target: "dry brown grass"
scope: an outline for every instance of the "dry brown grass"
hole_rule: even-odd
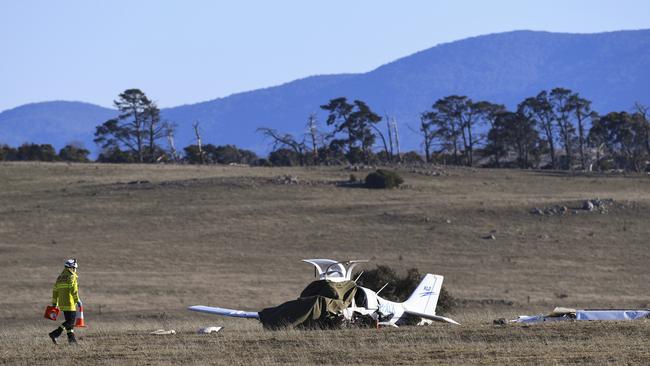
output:
[[[347,179],[350,173],[339,168],[290,169],[175,166],[28,164],[0,164],[0,274],[3,278],[0,305],[0,363],[46,364],[54,357],[75,364],[127,364],[210,363],[237,364],[364,363],[371,364],[422,363],[484,364],[649,363],[647,344],[650,322],[566,324],[497,328],[490,325],[491,319],[550,310],[553,306],[600,307],[648,307],[650,177],[646,176],[576,176],[551,172],[451,169],[449,176],[429,177],[404,172],[407,188],[389,191],[342,188],[328,183]],[[403,269],[411,267],[445,275],[445,286],[464,303],[453,315],[465,325],[456,328],[444,325],[422,328],[309,332],[266,332],[254,321],[223,319],[184,311],[186,305],[205,304],[255,310],[293,298],[312,277],[312,269],[298,260],[311,257],[364,258]],[[79,348],[71,352],[64,346],[54,350],[45,335],[54,324],[40,317],[64,258],[74,256],[80,260],[80,282],[89,328],[79,332],[83,339]],[[595,196],[617,200],[609,214],[571,214],[561,217],[539,217],[528,213],[531,208],[563,203],[569,206]],[[274,184],[273,177],[290,173],[311,184],[291,185]],[[195,336],[197,327],[211,324],[227,326],[216,336]],[[181,333],[168,337],[148,336],[149,330],[172,327]],[[147,179],[149,184],[129,185],[124,182]],[[481,239],[492,232],[497,240]]]

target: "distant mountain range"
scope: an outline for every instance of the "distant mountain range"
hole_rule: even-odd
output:
[[[593,106],[597,111],[628,110],[636,100],[650,105],[650,29],[592,34],[569,34],[529,31],[518,31],[480,36],[439,45],[392,62],[367,73],[313,76],[277,86],[240,93],[200,103],[163,109],[163,118],[178,123],[177,146],[183,147],[193,142],[192,122],[199,120],[205,142],[217,144],[233,144],[260,152],[268,150],[268,142],[254,130],[262,126],[302,135],[309,114],[316,111],[323,125],[326,117],[319,107],[330,99],[342,96],[366,101],[376,112],[397,117],[406,149],[419,149],[419,136],[409,130],[417,128],[419,114],[430,107],[438,98],[453,94],[467,95],[475,100],[486,100],[505,104],[511,108],[526,97],[557,86],[569,87],[594,102]],[[114,110],[86,103],[55,101],[25,105],[0,113],[0,143],[18,145],[24,142],[51,143],[58,148],[71,141],[83,142],[88,149],[98,150],[92,141],[95,127],[116,114]]]

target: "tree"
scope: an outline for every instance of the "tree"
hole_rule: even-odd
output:
[[[0,146],[0,161],[13,161],[18,160],[18,153],[17,149],[12,147],[5,144]]]
[[[68,144],[62,148],[59,152],[58,156],[61,160],[65,161],[76,162],[89,162],[88,156],[90,153],[90,151],[77,144]]]
[[[131,152],[127,151],[123,151],[117,146],[113,146],[103,149],[99,155],[96,161],[103,163],[135,163],[135,156]]]
[[[565,88],[553,88],[549,95],[549,101],[552,107],[552,111],[553,119],[557,125],[560,136],[560,140],[565,149],[566,165],[564,168],[568,169],[572,169],[573,165],[573,144],[575,137],[575,128],[571,120],[570,116],[573,107],[569,100],[578,96],[570,90]]]
[[[284,149],[288,149],[293,151],[299,162],[299,165],[305,165],[305,155],[306,145],[303,138],[303,141],[298,141],[293,135],[286,133],[281,133],[274,129],[262,127],[257,129],[257,133],[258,132],[262,133],[265,137],[270,138],[273,142],[272,141],[273,150]]]
[[[390,162],[392,161],[392,142],[391,143],[390,150],[386,139],[384,135],[380,129],[376,126],[371,124],[370,126],[376,131],[380,138],[384,147],[384,153],[385,161]],[[390,124],[389,127],[389,131],[388,129],[389,139],[392,141],[390,137],[391,132],[390,129]]]
[[[117,118],[111,119],[96,127],[95,137],[94,141],[103,149],[114,151],[122,149],[135,156],[136,161],[142,163],[146,160],[154,163],[157,146],[157,140],[165,136],[161,127],[159,109],[140,89],[128,89],[119,95],[118,99],[114,101],[114,105],[120,113]]]
[[[226,145],[216,146],[212,144],[207,144],[202,146],[202,155],[199,151],[198,145],[195,144],[184,147],[186,161],[192,164],[254,164],[258,159],[257,155],[253,152],[248,150],[240,149],[233,145]]]
[[[634,108],[642,127],[643,140],[646,150],[647,155],[650,156],[650,121],[649,119],[650,107],[649,107],[638,102],[636,102]]]
[[[495,156],[495,163],[499,167],[499,156],[506,156],[510,152],[514,152],[517,157],[517,164],[521,169],[529,168],[531,164],[530,160],[531,155],[539,153],[540,139],[535,127],[534,121],[528,118],[520,112],[514,112],[504,111],[496,115],[493,126],[488,133],[488,150],[492,152]]]
[[[587,141],[586,127],[589,122],[593,123],[594,119],[596,119],[598,115],[597,113],[591,110],[591,101],[580,97],[577,92],[570,96],[567,102],[567,109],[574,116],[577,123],[578,137],[578,151],[580,158],[581,170],[587,170],[587,159],[588,159],[586,151]]]
[[[233,145],[227,145],[215,146],[210,144],[206,146],[206,154],[208,155],[209,159],[216,163],[223,164],[252,164],[258,160],[258,156],[253,152],[249,150],[241,149]]]
[[[53,146],[49,144],[32,144],[26,143],[17,148],[17,160],[26,161],[54,161],[59,160],[55,150]]]
[[[429,131],[433,130],[435,136],[439,136],[448,147],[452,149],[455,164],[460,164],[459,154],[464,155],[464,160],[466,164],[471,165],[473,158],[473,147],[475,142],[477,142],[472,133],[475,126],[475,110],[472,109],[472,101],[465,96],[451,95],[436,101],[432,107],[432,112],[425,112],[424,116],[429,120],[430,124],[427,125]]]
[[[320,107],[330,112],[327,119],[327,125],[334,125],[334,135],[342,132],[347,134],[344,139],[332,139],[331,144],[347,146],[347,156],[350,163],[356,163],[359,156],[368,164],[375,138],[371,125],[378,123],[382,118],[371,110],[364,101],[356,100],[350,105],[345,97],[333,99],[327,104]]]
[[[546,91],[542,91],[535,97],[531,97],[524,100],[518,107],[518,112],[522,113],[526,118],[532,120],[539,129],[543,133],[545,141],[548,146],[551,160],[551,165],[553,168],[557,168],[557,161],[555,153],[556,139],[555,114],[554,116],[553,107],[549,99],[548,92]]]
[[[174,135],[177,127],[176,124],[167,122],[164,129],[168,144],[169,148],[169,154],[171,158],[171,161],[176,162],[180,160],[175,144],[175,140]]]
[[[203,164],[205,159],[204,154],[203,146],[200,132],[199,123],[198,121],[195,121],[192,126],[195,133],[196,139],[196,148],[197,160],[198,164]],[[187,148],[185,148],[186,152],[187,154]]]
[[[611,112],[594,121],[589,133],[590,140],[600,142],[605,146],[607,151],[614,160],[618,167],[631,170],[638,172],[642,171],[645,156],[644,135],[645,132],[642,120],[638,114],[630,114],[626,112]]]
[[[149,162],[155,162],[159,160],[159,158],[165,155],[163,150],[159,147],[157,142],[167,136],[166,127],[167,129],[171,125],[161,122],[160,109],[152,102],[145,106],[144,113],[144,126],[146,133],[146,160]]]
[[[301,165],[303,161],[301,155],[297,154],[295,150],[290,149],[286,148],[280,148],[273,151],[269,154],[269,162],[274,166],[292,166]]]
[[[317,119],[315,113],[311,113],[308,119],[307,128],[308,126],[308,133],[311,141],[312,147],[312,159],[315,164],[319,159],[318,146],[319,134],[317,124]]]
[[[342,139],[332,139],[331,144],[339,145],[341,146],[347,143],[348,151],[351,151],[355,143],[354,136],[354,127],[350,118],[351,115],[354,108],[354,105],[347,103],[347,98],[343,97],[330,100],[328,104],[319,106],[320,108],[329,112],[326,122],[328,126],[334,126],[334,130],[333,135],[342,131],[347,130],[347,141]]]
[[[428,164],[432,162],[432,150],[434,143],[437,138],[441,136],[441,132],[440,128],[443,124],[437,112],[433,111],[431,112],[425,112],[420,115],[420,126],[419,130],[423,137],[423,145],[425,152],[425,160]]]

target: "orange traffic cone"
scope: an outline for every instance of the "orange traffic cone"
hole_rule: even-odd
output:
[[[77,310],[75,325],[75,327],[82,328],[80,327],[85,327],[84,317],[83,312],[83,307],[81,306],[79,306]]]

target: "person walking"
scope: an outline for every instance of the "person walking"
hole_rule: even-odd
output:
[[[77,271],[78,265],[76,259],[69,259],[65,262],[63,271],[58,277],[54,285],[52,297],[52,306],[60,308],[63,312],[65,321],[56,329],[48,334],[54,344],[57,344],[57,338],[62,334],[65,329],[69,343],[76,343],[76,339],[74,333],[74,329],[77,306],[82,306],[82,302],[79,298],[78,291],[78,278]]]

